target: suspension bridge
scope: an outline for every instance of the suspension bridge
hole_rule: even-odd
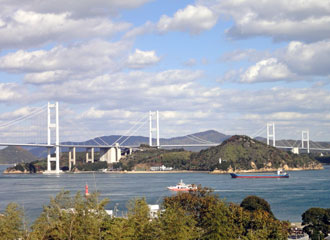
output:
[[[94,157],[95,149],[99,149],[100,155],[100,161],[105,161],[109,163],[119,162],[122,154],[122,149],[128,149],[128,154],[131,154],[133,148],[138,148],[139,146],[125,144],[128,140],[148,122],[149,122],[148,134],[150,147],[161,148],[192,147],[208,147],[220,145],[222,142],[213,142],[194,135],[190,135],[184,136],[193,143],[187,144],[162,144],[160,141],[160,135],[159,112],[150,112],[137,121],[133,125],[124,135],[118,137],[116,141],[110,143],[102,137],[96,137],[86,142],[60,141],[59,103],[49,103],[45,106],[34,108],[24,108],[17,112],[2,114],[0,121],[0,146],[19,146],[28,148],[37,147],[45,148],[47,152],[47,173],[55,173],[57,174],[61,172],[59,163],[60,155],[60,150],[64,148],[68,149],[68,155],[69,169],[76,164],[76,154],[77,148],[84,148],[86,151],[86,162],[94,162]],[[276,140],[275,136],[275,122],[267,123],[267,144],[278,148],[289,149],[296,153],[302,150],[309,152],[313,150],[330,151],[330,149],[325,148],[309,139],[309,131],[304,129],[301,133],[301,140],[292,141],[282,140]],[[71,131],[61,132],[61,136],[70,135]],[[81,133],[88,131],[88,129],[84,129]],[[265,131],[263,126],[260,132]],[[155,139],[152,137],[156,134]],[[20,116],[15,118],[12,116]]]

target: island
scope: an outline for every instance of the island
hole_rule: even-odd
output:
[[[77,153],[77,164],[69,171],[67,159],[68,159],[68,153],[62,153],[60,160],[61,169],[65,172],[76,172],[94,171],[132,173],[150,172],[157,173],[185,171],[206,171],[215,174],[238,172],[256,172],[275,171],[281,168],[288,171],[301,170],[316,170],[323,169],[322,164],[311,154],[295,154],[290,151],[285,151],[266,144],[262,142],[243,135],[235,135],[224,141],[220,145],[202,150],[198,152],[187,151],[181,148],[168,150],[149,147],[148,145],[141,144],[140,148],[129,155],[122,156],[119,162],[108,164],[99,160],[99,157],[96,152],[96,161],[93,163],[84,163],[84,152]],[[41,173],[46,170],[46,160],[42,159],[26,163],[20,163],[7,169],[4,173]]]

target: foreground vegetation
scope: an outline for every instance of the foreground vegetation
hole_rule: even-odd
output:
[[[69,191],[62,191],[56,197],[51,199],[49,205],[45,206],[40,216],[28,228],[25,219],[23,209],[14,203],[10,203],[0,217],[0,233],[1,239],[12,240],[16,239],[33,240],[42,240],[55,239],[61,240],[74,239],[133,240],[189,240],[200,239],[211,240],[215,239],[230,240],[238,239],[253,240],[267,239],[286,240],[288,236],[290,224],[289,222],[277,220],[274,216],[268,203],[263,199],[256,196],[247,196],[240,205],[226,202],[222,200],[209,189],[199,187],[197,191],[177,194],[163,199],[162,209],[155,218],[151,217],[145,198],[134,199],[129,202],[127,216],[117,217],[108,216],[105,210],[108,199],[99,200],[98,194],[94,193],[88,197],[84,197],[78,192],[75,196],[71,196]],[[302,215],[304,230],[313,239],[323,239],[330,231],[330,209],[310,208]]]
[[[149,208],[144,198],[134,199],[128,205],[128,213],[126,217],[115,218],[106,214],[104,207],[108,203],[107,199],[99,200],[96,193],[86,198],[77,193],[73,198],[67,190],[60,193],[50,201],[49,205],[44,207],[43,211],[28,230],[24,222],[24,214],[21,208],[13,203],[9,204],[3,215],[0,215],[0,234],[3,239],[79,239],[119,239],[136,240],[157,239],[161,240],[176,239],[252,239],[287,239],[289,223],[275,219],[269,208],[264,206],[267,202],[259,201],[259,197],[252,197],[241,206],[223,201],[213,194],[211,190],[206,188],[200,188],[195,192],[184,193],[164,198],[162,206],[164,210],[158,212],[158,217],[152,219],[149,213]],[[248,208],[251,204],[253,208]]]

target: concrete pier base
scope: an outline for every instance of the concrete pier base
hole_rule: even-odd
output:
[[[86,148],[86,163],[90,162],[93,163],[94,163],[94,148],[92,147],[90,148]],[[89,152],[90,154],[92,156],[89,156]]]
[[[120,150],[119,145],[114,146],[116,147],[102,148],[100,148],[100,161],[104,161],[108,163],[114,163],[119,161],[121,157],[121,148]]]
[[[73,148],[69,148],[69,169],[71,172],[72,167],[76,165],[76,147],[71,147]]]

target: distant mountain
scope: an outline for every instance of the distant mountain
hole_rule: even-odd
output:
[[[20,147],[10,146],[0,150],[0,163],[3,164],[8,164],[24,162],[31,162],[37,160],[37,159],[32,153],[27,150]]]
[[[229,138],[230,136],[223,134],[213,130],[207,130],[209,131],[200,132],[184,136],[177,137],[171,138],[160,138],[160,143],[164,145],[192,144],[205,143],[220,143]],[[106,144],[110,145],[116,142],[120,137],[119,143],[123,143],[120,145],[134,146],[138,146],[142,144],[149,144],[149,138],[142,136],[131,136],[131,137],[115,135],[111,135],[109,136],[101,136],[96,138],[81,142],[64,142],[61,144],[66,144],[71,145],[69,144],[80,145],[106,145]],[[38,157],[46,157],[47,153],[47,149],[39,147],[40,148],[28,148],[29,151],[34,155]],[[189,147],[185,150],[198,151],[205,148],[199,147]],[[67,152],[69,150],[64,148],[60,150],[63,152]],[[153,145],[156,145],[156,139],[153,139]],[[80,151],[84,151],[84,149],[80,149]]]

